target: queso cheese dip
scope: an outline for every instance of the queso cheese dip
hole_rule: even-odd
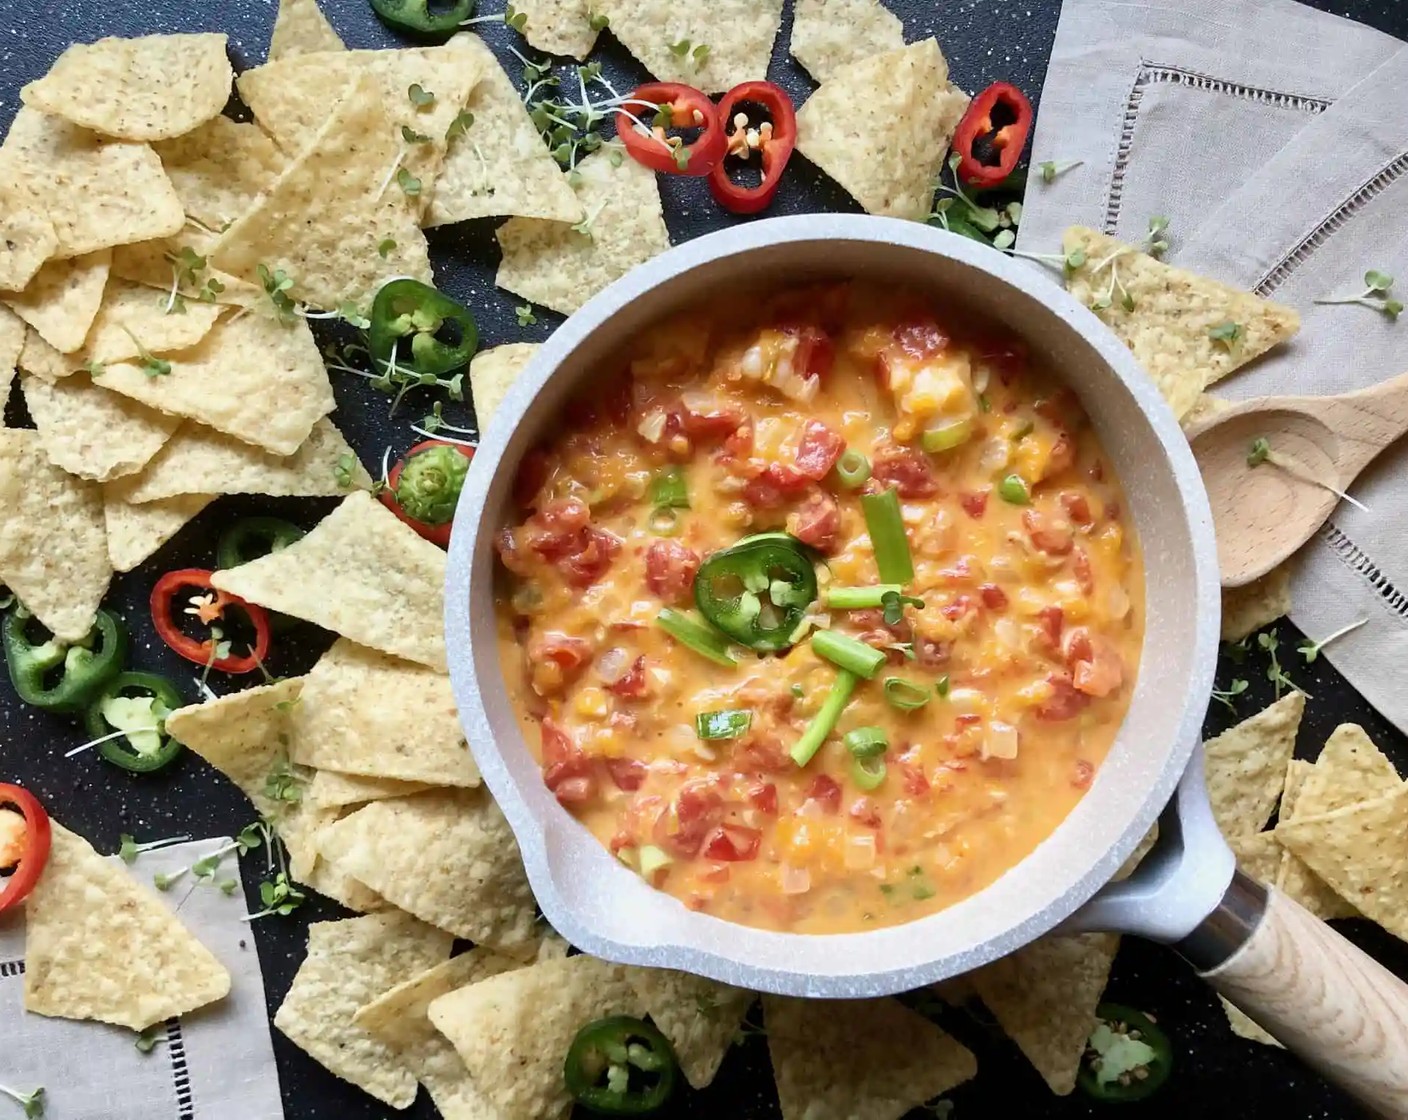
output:
[[[550,790],[617,858],[687,906],[748,925],[795,932],[851,932],[904,922],[949,906],[996,880],[1051,833],[1084,794],[1112,744],[1131,697],[1143,633],[1143,581],[1139,553],[1112,469],[1077,400],[1012,338],[910,293],[857,283],[805,287],[768,298],[734,298],[663,321],[608,365],[518,471],[516,520],[497,539],[505,575],[497,597],[506,681]]]

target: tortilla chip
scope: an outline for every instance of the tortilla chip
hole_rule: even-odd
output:
[[[977,1075],[977,1063],[972,1053],[922,1016],[893,999],[827,1000],[797,999],[763,995],[764,1019],[783,1120],[897,1120],[911,1110]]]
[[[279,457],[192,422],[185,423],[140,475],[126,479],[118,492],[125,501],[141,503],[194,493],[213,494],[258,494],[270,496],[340,496],[354,487],[369,488],[372,481],[340,431],[325,417],[317,421],[304,444],[291,456]]]
[[[407,1108],[414,1102],[418,1088],[413,1072],[389,1046],[353,1022],[356,1012],[406,979],[450,958],[452,939],[404,914],[391,911],[343,921],[312,923],[309,928],[308,953],[274,1019],[274,1025],[292,1041],[331,1072],[392,1107]]]
[[[1007,1035],[1015,1042],[1055,1094],[1066,1095],[1072,1093],[1088,1040],[1097,1023],[1096,1010],[1102,996],[1119,946],[1119,937],[1112,934],[1086,934],[1072,937],[1048,936],[972,974],[972,982],[984,1004],[990,1009]]]
[[[315,0],[279,0],[279,6],[273,29],[266,61],[272,62],[311,53],[341,51],[347,48],[331,25]]]
[[[512,383],[527,365],[539,348],[538,343],[509,343],[478,352],[469,365],[469,379],[475,411],[481,433],[497,410]]]
[[[446,557],[442,550],[422,538],[363,490],[349,496],[305,538],[282,550],[213,576],[213,585],[259,605],[312,622],[363,645],[443,671],[446,667],[442,612]]]
[[[44,872],[25,905],[25,945],[24,1004],[27,1011],[45,1016],[105,1022],[139,1031],[224,998],[230,992],[230,973],[182,924],[157,895],[137,882],[120,864],[98,855],[86,840],[53,821],[51,854]]]
[[[43,213],[53,226],[59,243],[54,257],[75,257],[119,244],[178,234],[186,220],[179,200],[155,153],[145,145],[107,140],[59,119],[21,107],[0,150],[0,182],[9,182],[30,209]]]
[[[1274,834],[1274,829],[1247,835],[1230,838],[1228,842],[1236,857],[1238,866],[1244,873],[1265,884],[1274,884],[1279,871],[1282,849]]]
[[[590,0],[593,11],[607,17],[613,36],[659,81],[684,83],[709,93],[720,93],[746,81],[765,80],[782,14],[783,0],[716,0],[704,5],[677,4],[661,0]],[[693,52],[704,45],[709,49],[702,59]],[[677,53],[670,46],[687,43],[690,47]]]
[[[513,79],[503,71],[487,46],[472,33],[461,33],[449,43],[477,65],[481,76],[464,106],[473,121],[450,140],[423,223],[428,227],[488,216],[517,216],[567,222],[580,222],[584,213],[566,178],[534,126]]]
[[[53,225],[38,206],[14,189],[0,187],[0,291],[19,291],[27,286],[43,264],[58,249],[58,238]]]
[[[1322,920],[1351,917],[1357,914],[1355,910],[1314,874],[1307,865],[1291,852],[1282,846],[1280,864],[1275,881],[1276,888]],[[1287,768],[1286,785],[1279,812],[1279,821],[1283,823],[1296,819],[1299,797],[1305,781],[1314,771],[1314,764],[1293,758]],[[1389,792],[1391,785],[1382,792]]]
[[[905,46],[902,21],[877,0],[797,0],[789,52],[818,83],[828,81],[839,68]]]
[[[88,634],[113,573],[108,558],[100,488],[96,484],[75,477],[49,463],[39,433],[28,430],[0,429],[0,583],[8,587],[31,612],[62,641],[77,642]]]
[[[755,999],[755,993],[675,970],[647,968],[630,968],[628,978],[655,1024],[671,1043],[687,1080],[695,1089],[702,1089],[712,1082],[732,1045],[740,1023]]]
[[[611,1015],[642,1015],[641,1002],[626,979],[626,968],[583,955],[547,961],[481,980],[430,1001],[428,1012],[432,1024],[453,1044],[472,1079],[490,1103],[495,1120],[543,1120],[565,1112],[572,1103],[563,1081],[563,1058],[582,1025]]]
[[[153,145],[188,215],[212,231],[218,231],[247,211],[282,171],[286,161],[274,141],[255,124],[237,122],[223,116],[218,116],[183,136]]]
[[[307,324],[301,320],[288,326],[255,312],[230,317],[217,325],[196,347],[164,355],[172,367],[166,375],[152,376],[137,362],[108,363],[96,377],[96,383],[167,413],[186,417],[278,455],[292,455],[304,444],[316,422],[332,410],[335,402],[322,357]]]
[[[484,1093],[478,1088],[453,1046],[432,1024],[427,1013],[431,1002],[456,990],[503,973],[524,967],[522,962],[480,946],[403,982],[357,1012],[354,1023],[389,1045],[430,1094],[443,1120],[480,1120],[497,1115]]]
[[[592,27],[593,10],[588,0],[520,0],[515,5],[515,11],[523,15],[526,21],[521,32],[529,44],[539,51],[559,56],[568,56],[580,60],[586,60],[597,42],[598,31]]]
[[[1206,782],[1214,817],[1224,835],[1230,839],[1259,833],[1269,820],[1283,791],[1287,764],[1292,757],[1306,697],[1301,692],[1293,692],[1204,744]]]
[[[587,233],[579,232],[579,226],[527,218],[512,218],[495,231],[503,253],[495,284],[551,309],[570,314],[611,283],[670,247],[655,174],[634,160],[624,159],[613,165],[618,152],[602,149],[583,160],[577,167],[581,179],[575,191],[586,212]]]
[[[518,956],[535,951],[535,905],[515,840],[501,811],[485,791],[436,791],[402,799],[373,802],[321,830],[318,849],[335,864],[403,910],[456,935]]]
[[[1292,606],[1290,580],[1290,566],[1287,562],[1258,579],[1242,587],[1222,589],[1221,641],[1236,642],[1288,614]]]
[[[449,679],[441,672],[383,654],[342,638],[333,645],[309,673],[303,699],[294,714],[294,759],[302,765],[370,778],[425,783],[438,786],[475,787],[482,779],[466,744]]]
[[[365,76],[372,99],[380,103],[377,127],[383,130],[384,145],[367,155],[372,164],[369,173],[375,185],[387,181],[399,153],[399,166],[420,182],[419,192],[411,202],[411,209],[420,214],[429,202],[443,162],[450,130],[490,60],[462,48],[458,38],[445,46],[304,55],[247,71],[237,80],[241,96],[280,146],[292,156],[312,144],[349,84]],[[427,104],[417,105],[408,94],[414,85],[434,96]],[[389,185],[386,193],[406,198],[399,186]]]
[[[1063,237],[1063,252],[1084,252],[1085,264],[1067,272],[1067,290],[1089,308],[1109,296],[1112,305],[1095,312],[1135,354],[1179,419],[1183,419],[1205,388],[1292,337],[1300,328],[1299,313],[1224,284],[1168,265],[1107,235],[1084,227],[1071,227]],[[1209,332],[1230,322],[1241,328],[1241,339],[1231,346],[1212,338]],[[1134,307],[1128,311],[1122,301],[1126,292]]]
[[[62,52],[46,76],[21,88],[23,104],[89,130],[123,140],[146,142],[181,136],[221,113],[230,96],[233,71],[226,53],[227,35],[213,33],[152,35],[138,38],[105,38],[91,44],[75,43]]]
[[[1281,843],[1304,861],[1327,884],[1364,915],[1401,940],[1408,940],[1408,849],[1402,838],[1408,835],[1408,785],[1402,784],[1393,792],[1376,800],[1364,801],[1317,816],[1302,816],[1277,826],[1276,833]]]
[[[402,156],[403,145],[383,107],[379,81],[362,72],[338,91],[342,94],[305,147],[253,207],[224,232],[210,253],[210,265],[248,282],[256,282],[261,264],[272,273],[281,270],[294,280],[289,297],[317,308],[334,309],[350,301],[364,310],[387,279],[404,275],[433,284],[426,242],[417,222],[418,206],[393,179],[393,167]],[[300,66],[324,59],[343,59],[346,55],[305,55],[276,66]]]
[[[131,571],[155,553],[203,510],[215,497],[208,495],[189,495],[141,505],[134,505],[117,498],[111,485],[103,488],[104,513],[108,555],[114,570],[118,572]]]
[[[1205,392],[1199,395],[1180,421],[1185,433],[1190,431],[1206,420],[1221,413],[1231,406],[1232,402]]]
[[[1243,1012],[1224,998],[1218,997],[1234,1034],[1244,1039],[1277,1048],[1282,1048],[1282,1044],[1262,1028],[1253,1020]]]
[[[3,295],[0,300],[36,330],[43,340],[62,353],[72,353],[82,347],[100,307],[110,271],[111,256],[109,251],[103,250],[78,258],[50,261],[42,267],[23,292]]]
[[[45,454],[51,463],[74,475],[103,482],[138,471],[162,448],[181,421],[94,385],[86,373],[53,382],[24,373],[21,382],[29,412],[36,425]]]
[[[968,104],[968,98],[948,80],[948,65],[935,39],[930,39],[838,68],[797,112],[798,150],[847,190],[868,213],[923,221],[930,215],[935,185],[953,133]]]
[[[177,236],[115,247],[113,252],[112,276],[157,290],[163,312],[174,279],[173,262],[183,258],[187,249],[206,262],[205,267],[195,272],[194,280],[178,292],[186,302],[187,311],[211,301],[220,306],[258,307],[261,312],[267,312],[266,295],[258,286],[211,267],[207,258],[218,236],[188,227]],[[218,281],[218,289],[210,286],[210,281]]]
[[[340,773],[328,770],[318,770],[314,774],[305,795],[311,807],[321,810],[336,809],[365,804],[372,801],[407,796],[435,788],[429,784],[417,782],[407,782]]]
[[[395,909],[374,892],[324,859],[316,856],[311,869],[296,877],[297,882],[337,902],[347,909],[359,913],[371,913]]]
[[[1295,805],[1295,816],[1300,817],[1317,816],[1363,801],[1374,800],[1394,791],[1402,782],[1394,765],[1359,725],[1342,723],[1328,738],[1312,772],[1306,776]]]
[[[0,413],[2,413],[9,396],[11,387],[24,346],[28,329],[21,319],[0,305]]]
[[[215,303],[192,302],[174,303],[168,291],[159,291],[149,286],[121,279],[110,279],[82,350],[78,355],[80,365],[91,362],[105,364],[140,359],[143,348],[150,354],[163,355],[197,346],[209,334],[225,308]]]

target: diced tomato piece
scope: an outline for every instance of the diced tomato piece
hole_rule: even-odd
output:
[[[640,699],[646,696],[649,688],[649,682],[646,672],[647,663],[645,657],[642,655],[637,657],[628,670],[620,677],[605,687],[615,695],[627,699]]]
[[[950,339],[934,319],[925,316],[908,319],[894,328],[892,337],[897,348],[907,356],[922,360],[934,357],[944,352],[950,346]]]
[[[1078,584],[1086,597],[1091,596],[1095,590],[1095,586],[1092,567],[1088,553],[1083,549],[1075,549],[1073,560],[1073,571]]]
[[[814,800],[828,813],[839,812],[842,794],[841,785],[827,774],[817,774],[807,792],[807,800]]]
[[[612,837],[608,844],[609,849],[613,855],[618,855],[623,849],[636,846],[636,841],[633,835],[624,830],[618,830]]]
[[[569,584],[581,588],[591,586],[605,574],[621,547],[620,539],[611,534],[592,527],[585,531],[584,543],[581,550],[561,561],[558,566]]]
[[[981,520],[985,513],[990,492],[985,490],[976,492],[967,492],[960,495],[959,500],[961,507],[968,516],[975,520]]]
[[[960,594],[947,603],[940,607],[940,613],[947,619],[951,621],[959,621],[976,609],[976,605],[973,597],[967,594]]]
[[[1076,525],[1089,526],[1094,522],[1088,499],[1085,495],[1074,491],[1064,491],[1059,496],[1060,502],[1070,518]]]
[[[1104,480],[1105,473],[1103,460],[1097,457],[1089,468],[1087,473],[1090,479],[1098,483]]]
[[[817,420],[807,420],[804,425],[802,437],[798,447],[795,465],[800,472],[816,481],[821,481],[832,469],[845,451],[847,441],[831,428]]]
[[[725,438],[722,446],[715,455],[716,461],[726,464],[747,459],[752,454],[754,443],[754,428],[751,423],[747,423]]]
[[[1054,442],[1046,463],[1042,471],[1042,480],[1050,478],[1072,467],[1075,461],[1075,446],[1073,440],[1063,431]]]
[[[747,797],[751,805],[763,813],[769,815],[777,815],[779,808],[777,786],[769,782],[754,782],[748,788]]]
[[[665,847],[682,857],[693,857],[698,854],[707,836],[718,824],[723,811],[723,799],[718,787],[718,778],[711,777],[691,780],[683,785],[675,799],[673,830],[671,832],[671,813],[666,813],[659,819],[663,834],[659,837]]]
[[[778,328],[783,332],[798,339],[798,345],[793,357],[793,369],[807,379],[823,379],[829,374],[834,364],[835,350],[833,341],[825,331],[813,324],[800,325],[783,325]]]
[[[579,499],[569,498],[551,502],[529,518],[514,536],[513,552],[521,545],[529,548],[546,561],[555,565],[569,584],[578,587],[589,586],[604,574],[620,550],[621,542],[613,535],[591,526],[589,507]]]
[[[975,713],[959,713],[954,718],[954,723],[955,731],[961,732],[971,727],[980,726],[983,722],[983,717]]]
[[[745,773],[762,774],[776,774],[786,772],[795,768],[779,737],[773,734],[754,731],[734,748],[733,757],[736,767]]]
[[[921,667],[929,669],[941,668],[947,664],[951,656],[951,643],[920,637],[915,642],[916,661]]]
[[[539,493],[547,481],[550,473],[550,459],[548,454],[543,448],[533,448],[526,453],[521,460],[515,475],[512,492],[515,503],[522,508],[532,508]]]
[[[628,758],[611,758],[606,760],[606,767],[615,785],[620,789],[627,792],[633,792],[639,789],[644,783],[648,774],[648,770],[645,764],[639,760]]]
[[[929,498],[939,494],[939,485],[934,473],[932,463],[922,451],[906,447],[888,446],[877,450],[872,466],[872,479],[884,486],[894,486],[900,498],[908,500]]]
[[[560,804],[567,806],[586,803],[592,800],[596,792],[596,781],[593,775],[567,776],[555,776],[549,772],[544,778]]]
[[[565,762],[581,754],[570,733],[553,719],[547,717],[542,720],[540,726],[540,735],[542,763],[545,768]]]
[[[527,648],[528,667],[533,688],[539,695],[546,696],[559,692],[576,676],[592,657],[595,648],[587,640],[554,631],[550,631],[531,640]]]
[[[823,553],[828,554],[835,550],[842,526],[840,507],[835,498],[824,491],[818,489],[813,491],[799,508],[789,515],[786,530],[799,540]]]
[[[1063,610],[1059,607],[1052,606],[1043,608],[1037,614],[1038,635],[1040,643],[1047,652],[1055,652],[1059,650],[1064,620]]]
[[[1070,524],[1063,519],[1029,508],[1023,512],[1022,519],[1024,528],[1033,547],[1050,555],[1057,556],[1069,554],[1074,545],[1074,537]]]
[[[1090,761],[1079,759],[1075,762],[1071,783],[1074,787],[1082,790],[1090,788],[1095,771],[1094,765]]]
[[[1067,665],[1071,672],[1074,687],[1084,694],[1096,697],[1106,697],[1123,683],[1123,666],[1121,658],[1112,645],[1101,636],[1082,627],[1069,631],[1062,643]]]
[[[917,764],[901,761],[896,764],[902,778],[902,783],[906,793],[913,797],[923,797],[928,795],[931,789],[930,782]]]
[[[692,595],[694,579],[701,563],[701,556],[677,541],[662,539],[652,542],[646,554],[646,582],[652,592],[667,603],[675,603],[686,599]]]
[[[732,436],[748,422],[748,416],[740,406],[718,405],[700,410],[695,410],[684,404],[680,412],[680,422],[683,432],[692,440],[703,443],[725,440]]]
[[[979,586],[979,592],[984,606],[991,610],[1001,610],[1007,607],[1009,602],[1008,596],[1000,586],[990,583],[986,583]]]
[[[747,485],[743,494],[743,501],[753,509],[770,510],[780,508],[805,491],[813,481],[790,464],[768,463]]]
[[[705,858],[730,862],[748,861],[756,858],[761,845],[762,834],[759,830],[738,825],[726,824],[718,827],[709,835],[704,844],[703,853]]]
[[[869,798],[863,797],[858,799],[850,806],[848,813],[850,817],[865,826],[874,829],[879,829],[883,823],[878,806]]]
[[[705,865],[699,872],[697,876],[699,881],[714,884],[721,884],[727,882],[730,877],[730,869],[726,863],[716,863],[711,865]]]
[[[1065,674],[1050,674],[1046,680],[1053,690],[1053,695],[1035,710],[1036,718],[1045,721],[1062,721],[1075,717],[1090,703],[1090,697],[1075,688],[1071,677]]]

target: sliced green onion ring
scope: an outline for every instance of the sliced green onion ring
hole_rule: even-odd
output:
[[[737,738],[745,734],[751,726],[753,718],[752,711],[737,709],[697,713],[695,721],[697,738],[704,741],[723,740]]]
[[[797,766],[804,767],[809,763],[834,729],[851,698],[860,678],[843,669],[838,674],[823,704],[789,754]]]
[[[690,509],[687,480],[682,468],[676,465],[665,468],[653,479],[650,489],[650,502],[658,509]]]
[[[869,587],[828,587],[825,593],[826,606],[831,609],[848,610],[878,609],[884,606],[885,596],[889,594],[900,595],[903,589],[899,584],[881,584]]]
[[[1030,490],[1026,481],[1019,474],[1010,474],[1000,482],[997,489],[1001,498],[1011,504],[1018,505],[1026,505],[1030,503]]]
[[[949,696],[951,684],[949,675],[945,674],[938,681],[936,687],[936,692],[939,697],[946,700]]]
[[[723,636],[692,617],[671,608],[663,608],[656,618],[656,624],[669,635],[691,650],[716,663],[731,668],[737,667],[737,661],[729,651],[729,644]]]
[[[820,630],[811,637],[811,647],[817,655],[842,669],[870,680],[886,661],[886,654],[854,638],[828,630]]]
[[[913,564],[897,491],[891,488],[877,494],[863,494],[861,501],[881,582],[888,584],[906,585],[915,578]]]
[[[648,525],[651,532],[657,535],[668,537],[677,535],[681,531],[683,520],[677,508],[667,506],[654,508],[649,518]]]
[[[883,684],[883,691],[886,701],[893,707],[902,711],[915,711],[921,709],[931,701],[932,695],[927,689],[908,680],[897,676],[887,677]]]
[[[848,489],[857,489],[871,478],[872,469],[870,461],[864,454],[854,450],[847,450],[836,463],[835,470],[841,484]]]
[[[847,749],[855,758],[864,759],[873,758],[883,755],[889,746],[888,736],[882,728],[874,726],[867,726],[851,730],[843,736],[843,742]]]
[[[921,445],[926,452],[937,453],[951,450],[968,441],[973,433],[972,419],[966,418],[952,420],[925,431],[921,439]]]
[[[887,777],[887,767],[882,756],[867,758],[856,757],[852,759],[850,772],[853,783],[864,792],[873,791],[881,786]]]

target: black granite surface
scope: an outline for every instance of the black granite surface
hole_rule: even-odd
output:
[[[1167,1087],[1152,1101],[1115,1110],[1151,1118],[1237,1117],[1247,1120],[1311,1120],[1358,1115],[1346,1099],[1286,1054],[1234,1038],[1212,993],[1168,950],[1127,938],[1116,963],[1108,997],[1155,1013],[1175,1043],[1177,1070]],[[45,799],[59,818],[106,850],[115,850],[120,831],[148,837],[231,833],[251,818],[244,798],[196,758],[188,757],[166,775],[141,780],[118,772],[90,754],[69,760],[62,753],[85,738],[75,728],[18,704],[0,680],[0,780],[19,780]],[[0,125],[9,125],[22,84],[40,75],[70,41],[162,31],[227,31],[238,67],[261,59],[273,20],[274,0],[113,0],[23,5],[0,3]],[[1017,83],[1037,101],[1059,13],[1060,0],[886,0],[906,23],[908,39],[937,34],[960,85],[976,90],[999,78]],[[228,497],[215,503],[146,566],[115,581],[111,601],[132,626],[134,664],[179,679],[195,700],[191,674],[153,635],[145,600],[157,575],[177,567],[211,567],[220,528],[251,512],[275,512],[311,527],[330,507],[330,502]],[[955,1116],[1065,1120],[1108,1111],[1080,1096],[1056,1099],[992,1022],[979,1011],[944,1011],[941,1022],[979,1054],[980,1075],[951,1095]],[[430,232],[437,274],[442,285],[476,310],[484,345],[545,338],[560,319],[542,312],[536,327],[518,328],[512,308],[520,301],[492,286],[498,255],[491,220]],[[1318,745],[1340,721],[1359,721],[1408,774],[1408,745],[1322,660],[1307,669],[1293,651],[1301,635],[1285,623],[1278,628],[1289,673],[1311,696],[1300,741]],[[733,1051],[711,1089],[679,1096],[669,1116],[769,1120],[778,1116],[765,1041],[755,1036]],[[390,1110],[332,1076],[273,1032],[288,1120],[380,1120]],[[370,465],[390,446],[399,453],[417,440],[406,425],[424,410],[417,401],[394,420],[387,418],[385,398],[346,378],[335,381],[339,424]],[[302,958],[307,921],[339,916],[336,905],[315,900],[292,917],[259,922],[254,930],[273,1013]],[[717,210],[699,179],[662,178],[667,222],[676,243],[737,220]],[[803,159],[796,159],[772,213],[857,209],[848,197]],[[333,23],[351,47],[391,46],[394,38],[373,19],[365,0],[324,0]],[[1358,0],[1313,5],[1408,38],[1408,5],[1399,0]],[[307,626],[279,644],[269,666],[280,676],[306,671],[331,639]],[[1237,705],[1241,716],[1256,711],[1273,696],[1260,654],[1242,666],[1222,665],[1219,686],[1240,675],[1252,683]],[[1344,932],[1408,978],[1408,948],[1364,922],[1346,922]],[[606,33],[596,54],[617,86],[626,89],[646,74]],[[812,85],[786,54],[790,13],[778,38],[771,75],[800,101]],[[488,25],[483,34],[503,58],[524,43],[500,25]],[[1206,727],[1213,734],[1234,721],[1230,712],[1213,704]],[[436,1116],[424,1093],[408,1117]],[[9,422],[24,421],[12,402]]]

